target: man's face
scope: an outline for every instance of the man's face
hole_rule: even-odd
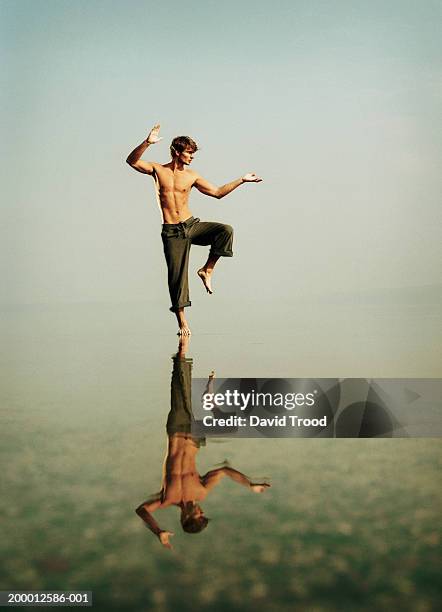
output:
[[[184,165],[190,165],[193,159],[195,153],[191,147],[186,147],[186,148],[183,152],[179,153],[178,158]]]

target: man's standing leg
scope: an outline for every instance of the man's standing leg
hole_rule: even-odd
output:
[[[178,322],[180,335],[190,335],[190,330],[185,317],[184,308],[191,305],[189,297],[188,276],[188,266],[190,246],[191,244],[189,239],[181,234],[174,226],[170,226],[166,229],[163,229],[162,236],[164,250],[168,271],[168,283],[170,296],[172,305],[170,310],[175,313]]]

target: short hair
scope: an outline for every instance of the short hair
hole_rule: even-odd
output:
[[[209,523],[209,519],[203,515],[197,517],[193,517],[192,515],[182,521],[182,527],[185,532],[190,533],[198,533],[205,529]]]
[[[170,148],[170,152],[172,157],[178,153],[182,153],[187,147],[191,148],[193,152],[196,152],[198,149],[197,143],[191,138],[187,136],[178,136],[173,139]]]

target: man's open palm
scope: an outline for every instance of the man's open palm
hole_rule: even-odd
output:
[[[159,137],[160,124],[156,124],[151,130],[147,138],[147,142],[150,144],[154,144],[161,140],[162,138],[163,137]]]
[[[250,486],[251,490],[255,493],[263,493],[266,489],[270,487],[271,485],[267,483],[259,483],[261,484],[255,483],[256,484],[251,483]]]
[[[263,180],[254,173],[249,173],[242,177],[244,182],[260,182]]]

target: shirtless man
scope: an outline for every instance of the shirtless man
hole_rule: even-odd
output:
[[[192,360],[186,357],[188,337],[181,337],[178,352],[173,358],[173,367],[171,387],[171,407],[167,422],[168,444],[163,469],[163,477],[161,490],[139,506],[136,511],[145,524],[158,538],[162,545],[167,548],[172,548],[169,539],[173,532],[161,529],[152,514],[154,511],[173,506],[179,507],[181,527],[188,533],[198,533],[207,527],[209,520],[205,515],[199,503],[205,499],[210,491],[226,476],[255,493],[262,493],[271,485],[268,483],[253,483],[248,477],[224,463],[222,467],[210,471],[200,477],[196,464],[196,456],[201,446],[205,444],[205,439],[195,438],[191,433],[193,415],[191,403],[191,380]],[[214,372],[212,372],[208,381],[206,392],[210,392],[213,384]]]
[[[175,313],[179,327],[178,335],[190,335],[190,330],[184,314],[184,308],[190,306],[188,282],[188,262],[191,243],[211,247],[208,258],[204,266],[197,271],[208,294],[212,294],[211,278],[215,264],[221,256],[232,256],[233,230],[231,226],[219,223],[202,222],[191,215],[188,204],[190,189],[195,187],[204,194],[218,199],[222,198],[244,183],[249,182],[259,182],[263,180],[254,173],[250,173],[218,188],[201,177],[198,173],[188,168],[198,148],[196,143],[188,136],[177,137],[172,141],[170,149],[172,160],[165,164],[140,160],[141,156],[149,146],[158,142],[162,139],[159,135],[160,125],[156,124],[152,129],[146,139],[130,153],[126,160],[129,165],[137,171],[154,177],[158,202],[162,215],[163,224],[162,235],[163,244],[168,270],[169,291],[172,303],[170,310]]]

